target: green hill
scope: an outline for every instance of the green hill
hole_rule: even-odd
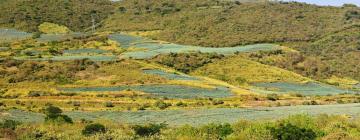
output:
[[[37,31],[37,27],[44,22],[57,23],[55,24],[64,25],[68,27],[74,31],[82,31],[92,25],[92,13],[96,22],[100,22],[113,12],[114,6],[109,0],[50,0],[52,1],[44,0],[2,0],[2,3],[0,5],[0,27],[17,28],[26,31]]]
[[[353,7],[322,7],[300,3],[278,3],[272,2],[246,3],[226,1],[199,0],[189,1],[161,0],[150,1],[142,0],[131,1],[125,0],[118,9],[116,13],[104,21],[103,30],[131,31],[136,30],[162,30],[157,34],[152,36],[153,38],[182,44],[186,44],[215,47],[226,47],[252,43],[275,42],[310,41],[332,32],[335,31],[348,24],[356,17],[357,13],[351,13]]]

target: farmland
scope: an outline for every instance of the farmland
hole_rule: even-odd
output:
[[[92,1],[82,0],[54,1],[34,0],[30,1],[18,0],[2,0],[0,4],[0,139],[124,139],[129,139],[230,140],[240,139],[269,140],[313,140],[320,139],[357,140],[360,136],[360,98],[359,39],[360,9],[354,5],[346,4],[341,7],[319,6],[296,2],[258,1],[177,0],[122,0],[118,1],[100,0]]]

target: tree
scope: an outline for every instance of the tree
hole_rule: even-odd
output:
[[[275,128],[271,128],[271,133],[274,139],[281,140],[315,140],[316,136],[316,133],[311,129],[300,128],[296,126],[289,123],[285,123],[284,125],[283,123],[279,126]]]
[[[97,133],[105,133],[106,131],[106,127],[104,125],[97,123],[93,124],[90,124],[86,126],[85,127],[82,131],[82,134],[87,136],[96,134]]]
[[[65,115],[62,114],[62,110],[60,108],[50,105],[44,110],[46,116],[45,119],[46,122],[64,123],[73,123],[72,119],[69,116]]]

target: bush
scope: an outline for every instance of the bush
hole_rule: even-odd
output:
[[[161,129],[165,128],[167,125],[163,123],[159,124],[154,124],[140,125],[136,125],[131,128],[135,131],[135,134],[142,137],[146,137],[156,135],[160,133]]]
[[[106,129],[104,125],[97,123],[93,124],[90,124],[86,126],[85,127],[82,131],[82,134],[87,136],[96,134],[97,133],[105,133],[106,131]]]
[[[156,102],[155,101],[154,106],[159,108],[160,109],[165,109],[169,107],[170,105],[171,107],[171,103],[165,103],[165,102],[161,100]]]
[[[266,98],[271,101],[275,101],[279,99],[279,98],[277,94],[268,94]]]
[[[201,132],[207,134],[205,135],[210,135],[210,138],[213,139],[223,139],[227,136],[233,133],[234,132],[233,129],[232,129],[230,124],[226,123],[227,124],[211,124],[204,126],[201,128],[200,127]]]
[[[21,123],[14,120],[5,120],[2,122],[0,122],[0,128],[5,128],[15,130],[15,129],[17,126],[18,125]]]
[[[72,102],[73,106],[76,106],[77,107],[81,105],[82,104],[78,101],[74,101]]]
[[[285,123],[285,124],[282,123],[281,125],[276,128],[271,128],[271,133],[274,139],[281,140],[315,140],[316,136],[316,133],[311,129],[300,128],[300,127],[293,125],[289,123]]]
[[[113,103],[111,102],[106,102],[105,105],[105,107],[114,107]]]
[[[186,107],[187,105],[187,104],[180,101],[181,102],[176,103],[176,106],[182,107]]]
[[[224,101],[220,100],[213,100],[212,103],[213,105],[217,105],[224,104]]]
[[[45,116],[45,121],[48,122],[65,123],[73,123],[72,119],[66,115],[62,115],[62,110],[60,108],[52,106],[51,104],[50,106],[48,106],[45,110],[46,118]]]

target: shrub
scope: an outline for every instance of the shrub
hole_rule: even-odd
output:
[[[176,106],[182,107],[186,107],[187,105],[187,104],[180,101],[181,102],[176,103]]]
[[[165,109],[169,107],[170,105],[171,107],[171,103],[165,103],[164,101],[160,100],[156,102],[155,101],[154,106],[159,108],[160,109]]]
[[[14,120],[5,120],[2,122],[0,122],[0,128],[5,128],[15,130],[15,129],[17,126],[18,125],[21,123]]]
[[[232,129],[230,124],[226,123],[227,124],[210,124],[206,125],[201,128],[200,129],[201,133],[205,133],[206,135],[210,135],[210,138],[213,139],[223,139],[227,136],[233,133],[234,132],[233,129]]]
[[[111,102],[105,102],[105,107],[114,107],[113,103]]]
[[[80,106],[82,104],[78,101],[74,101],[72,102],[73,106]]]
[[[62,110],[60,108],[50,105],[44,110],[46,116],[45,119],[46,122],[51,122],[64,123],[62,122],[67,123],[73,123],[72,119],[66,115],[62,115]]]
[[[217,105],[224,104],[224,101],[220,100],[213,100],[212,103],[213,105]]]
[[[154,124],[140,125],[136,125],[131,128],[134,130],[135,134],[142,137],[146,137],[156,135],[160,133],[161,129],[165,128],[167,125],[163,123],[159,124]]]
[[[84,126],[86,127],[82,130],[82,134],[87,136],[96,134],[97,133],[105,133],[106,131],[106,129],[104,125],[97,123],[93,124],[91,124]]]
[[[300,127],[293,125],[289,123],[285,123],[284,125],[283,123],[279,126],[275,128],[271,128],[271,133],[274,139],[281,140],[315,140],[316,136],[316,133],[311,129],[300,128]]]
[[[271,101],[275,101],[279,99],[279,98],[277,94],[268,94],[266,98]]]

